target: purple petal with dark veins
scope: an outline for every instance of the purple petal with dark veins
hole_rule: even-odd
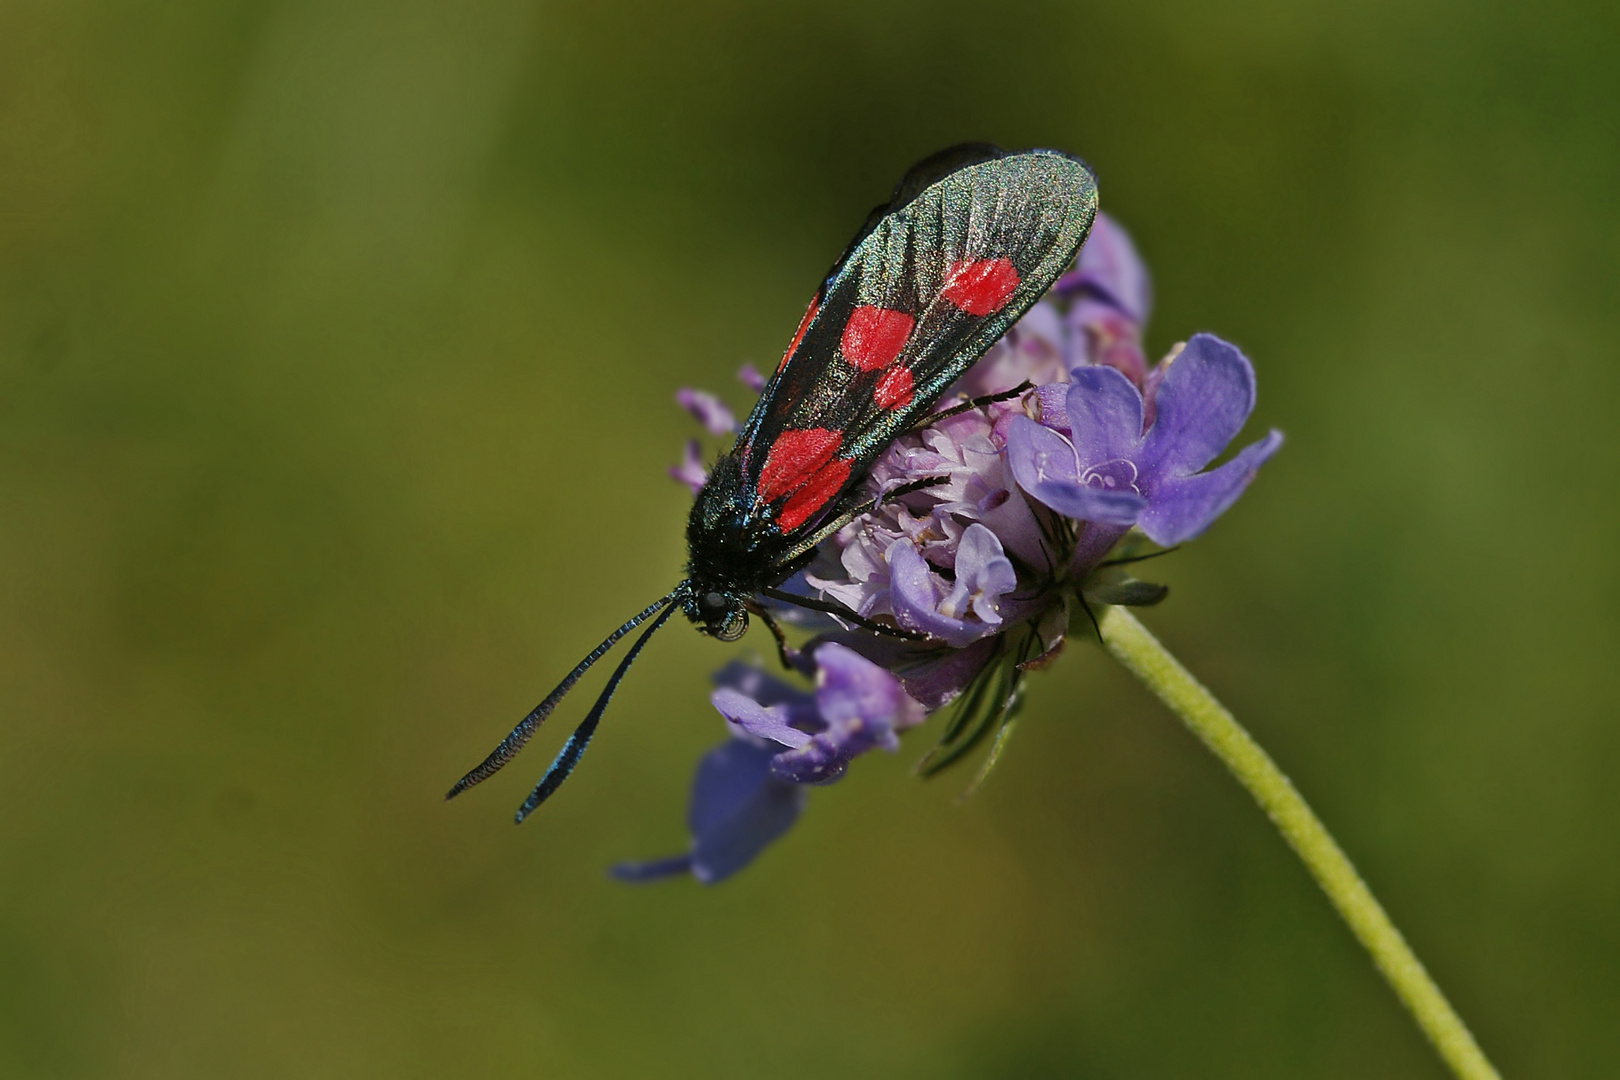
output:
[[[1023,417],[1015,417],[1008,429],[1007,460],[1018,483],[1030,496],[1066,517],[1079,520],[1121,525],[1132,525],[1148,503],[1139,493],[1083,485],[1073,448],[1057,433]],[[1129,385],[1122,376],[1110,369],[1096,369],[1110,372],[1113,378]]]
[[[1075,453],[1082,470],[1111,460],[1135,458],[1142,436],[1143,402],[1140,393],[1131,380],[1112,366],[1077,367],[1071,374],[1072,383],[1066,399],[1066,414],[1070,425]]]

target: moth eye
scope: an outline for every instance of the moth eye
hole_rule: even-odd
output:
[[[701,598],[700,605],[705,611],[717,613],[725,611],[729,606],[725,597],[718,592],[709,591]]]

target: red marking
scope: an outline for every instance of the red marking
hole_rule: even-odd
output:
[[[807,329],[819,308],[821,297],[819,292],[812,298],[790,343],[783,355],[778,367],[779,372],[787,363],[800,344]]]
[[[890,410],[898,409],[910,403],[913,396],[913,380],[910,370],[904,367],[894,367],[885,372],[873,390],[874,400],[879,407]]]
[[[845,484],[852,469],[852,462],[847,459],[835,459],[828,462],[812,476],[785,503],[777,516],[777,527],[784,532],[789,532],[801,525],[826,504]]]
[[[841,433],[825,428],[784,431],[770,447],[758,481],[757,494],[768,503],[805,487],[813,481],[822,467],[828,463],[842,441]]]
[[[982,316],[1000,310],[1006,303],[1019,284],[1019,275],[1011,262],[1006,257],[987,260],[962,260],[951,263],[941,295],[954,306],[971,315]]]
[[[899,355],[914,325],[913,317],[902,312],[868,305],[855,307],[841,335],[841,348],[844,358],[855,367],[864,371],[874,371],[887,365]]]

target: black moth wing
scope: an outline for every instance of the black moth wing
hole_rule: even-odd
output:
[[[820,289],[796,338],[744,425],[735,448],[748,500],[761,509],[774,502],[783,533],[812,524],[865,474],[876,455],[924,414],[952,384],[1043,295],[1074,257],[1089,230],[1098,204],[1095,179],[1083,161],[1051,150],[1002,153],[988,146],[964,146],[934,155],[906,174],[889,206],[875,212]],[[838,442],[830,457],[839,485],[814,492],[834,434]],[[801,435],[808,431],[825,436],[807,448]]]

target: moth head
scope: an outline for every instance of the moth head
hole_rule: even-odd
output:
[[[741,638],[748,628],[749,622],[746,608],[743,598],[720,590],[695,587],[685,606],[688,617],[706,633],[724,642],[732,642]]]

